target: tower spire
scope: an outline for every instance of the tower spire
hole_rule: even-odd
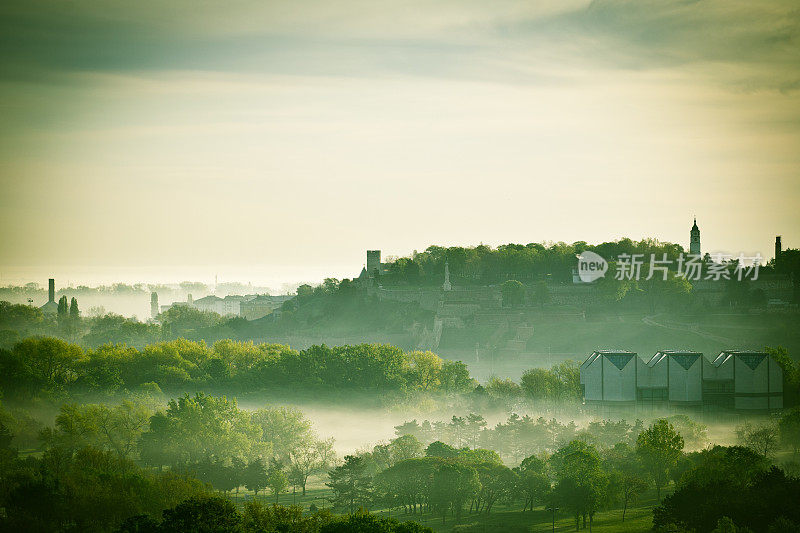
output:
[[[695,215],[693,225],[690,231],[690,245],[689,250],[691,255],[701,255],[700,236],[700,231],[697,225]]]

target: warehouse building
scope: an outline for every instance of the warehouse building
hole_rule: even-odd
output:
[[[641,412],[674,411],[767,411],[783,408],[783,371],[771,355],[762,352],[725,350],[712,360],[708,360],[702,353],[685,350],[659,350],[647,361],[642,360],[637,353],[624,350],[594,350],[580,367],[580,380],[586,405],[594,406],[609,414],[632,407]]]

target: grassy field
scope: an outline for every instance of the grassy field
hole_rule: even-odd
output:
[[[440,517],[427,514],[421,518],[411,518],[406,515],[392,515],[401,520],[411,519],[432,528],[436,532],[503,532],[553,532],[552,513],[542,508],[538,508],[533,512],[528,511],[524,513],[519,511],[520,505],[512,507],[499,507],[489,515],[474,515],[465,514],[457,524],[451,517],[443,525]],[[622,522],[622,509],[617,509],[599,512],[596,516],[592,528],[593,532],[643,532],[650,531],[652,527],[652,508],[657,504],[654,491],[653,494],[648,494],[627,510],[625,523]],[[559,511],[556,515],[555,531],[575,531],[574,517],[568,512]]]
[[[440,517],[432,513],[409,515],[397,510],[385,509],[371,510],[379,516],[393,517],[401,521],[415,521],[431,528],[437,532],[521,532],[553,532],[552,513],[542,508],[523,513],[519,510],[521,505],[517,503],[512,506],[497,505],[490,515],[482,514],[468,514],[465,510],[460,521],[448,516],[444,525]],[[625,523],[622,522],[622,509],[613,509],[599,512],[595,517],[592,530],[599,533],[608,532],[636,533],[650,531],[652,526],[652,510],[657,504],[655,490],[646,493],[627,510]],[[332,492],[319,480],[314,480],[308,488],[306,494],[288,492],[280,495],[277,502],[283,505],[298,505],[307,510],[313,504],[319,508],[331,508],[328,499]],[[575,530],[574,518],[568,511],[560,511],[556,514],[555,531],[567,532]],[[231,494],[234,501],[240,506],[255,497],[250,492],[240,491],[239,495]],[[267,491],[258,495],[256,499],[266,504],[275,504],[275,497]]]

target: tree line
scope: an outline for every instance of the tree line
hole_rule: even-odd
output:
[[[57,338],[26,338],[7,350],[0,350],[0,388],[8,397],[21,399],[84,392],[111,394],[153,390],[171,392],[192,389],[249,392],[288,390],[311,392],[328,391],[344,394],[359,392],[381,395],[402,394],[413,391],[459,393],[471,390],[476,386],[463,362],[443,361],[432,352],[418,351],[407,352],[389,345],[369,344],[332,347],[317,345],[304,350],[296,350],[284,345],[223,340],[209,346],[204,343],[180,339],[152,344],[140,350],[121,344],[107,344],[94,349],[85,349]]]
[[[788,473],[756,449],[744,445],[707,447],[687,452],[685,439],[669,420],[659,418],[648,427],[636,423],[637,433],[612,444],[614,431],[608,431],[605,440],[599,435],[589,439],[587,433],[603,426],[613,426],[614,421],[604,421],[583,433],[527,456],[513,468],[507,467],[495,449],[456,447],[437,440],[424,447],[414,435],[407,433],[384,445],[345,457],[344,463],[330,472],[328,484],[334,492],[333,503],[338,510],[349,513],[358,508],[398,508],[410,516],[434,512],[445,524],[448,519],[459,521],[464,514],[489,515],[498,503],[519,508],[522,513],[544,506],[572,514],[576,530],[591,529],[596,512],[606,509],[622,509],[621,520],[625,522],[627,509],[648,489],[655,489],[659,504],[654,510],[654,527],[675,531],[710,531],[720,522],[729,521],[757,532],[784,525],[800,527],[800,511],[792,501],[800,496],[800,481],[796,465],[788,464],[795,470]],[[724,505],[697,505],[708,491],[715,502],[728,499]],[[784,416],[792,418],[796,433],[798,412],[794,411]],[[668,486],[674,491],[661,500]]]

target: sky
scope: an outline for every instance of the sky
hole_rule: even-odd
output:
[[[685,0],[430,1],[108,0],[3,0],[0,9],[0,284],[39,281],[51,276],[74,283],[126,281],[245,281],[272,284],[357,276],[369,248],[400,257],[432,245],[461,245],[654,238],[687,245],[693,216],[697,216],[704,251],[772,255],[774,236],[781,233],[785,247],[800,247],[800,10],[795,1]]]

